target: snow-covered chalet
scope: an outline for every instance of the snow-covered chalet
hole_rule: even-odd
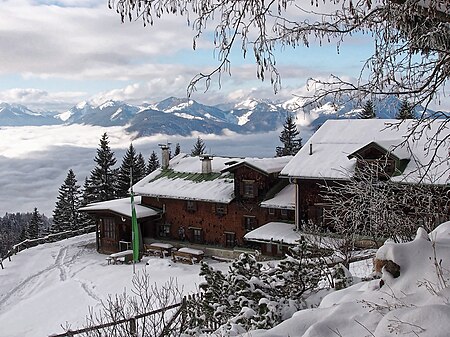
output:
[[[284,206],[279,204],[279,199],[288,184],[288,180],[279,178],[279,173],[293,157],[259,158],[233,158],[204,155],[195,157],[185,154],[180,154],[169,160],[168,148],[162,146],[162,166],[134,185],[133,190],[136,197],[136,212],[144,243],[156,241],[172,241],[185,244],[199,244],[222,249],[248,246],[250,243],[244,240],[245,234],[265,224],[276,221],[294,221],[294,203]],[[98,227],[98,252],[109,253],[124,249],[123,245],[131,241],[131,215],[130,198],[91,204],[81,209],[95,216]],[[270,245],[261,247],[264,253],[277,254]]]
[[[304,224],[309,222],[321,226],[325,225],[324,210],[328,205],[323,202],[320,191],[320,186],[326,184],[330,185],[337,182],[344,182],[354,175],[356,168],[373,163],[383,164],[383,179],[389,179],[398,183],[411,184],[431,184],[441,186],[443,193],[449,193],[449,174],[450,170],[449,149],[450,131],[443,120],[428,121],[426,126],[418,124],[417,120],[400,120],[371,119],[345,120],[328,120],[319,128],[281,172],[280,176],[286,177],[294,184],[295,194],[295,210],[296,228],[301,229]],[[442,208],[442,214],[432,214],[437,224],[449,218],[448,209]]]

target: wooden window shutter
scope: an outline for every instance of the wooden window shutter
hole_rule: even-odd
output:
[[[253,193],[254,197],[258,197],[258,183],[256,182],[254,183],[253,184]]]
[[[244,194],[244,181],[241,180],[239,183],[239,187],[240,195],[243,196]]]
[[[215,203],[212,203],[212,213],[215,214],[216,212],[216,207]]]

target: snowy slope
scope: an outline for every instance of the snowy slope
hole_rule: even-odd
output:
[[[75,328],[82,325],[85,317],[88,313],[88,306],[99,308],[101,300],[105,300],[109,294],[121,293],[126,289],[130,290],[132,277],[132,265],[107,265],[104,255],[98,254],[95,249],[95,234],[88,234],[50,244],[46,244],[25,250],[12,257],[12,262],[4,261],[5,269],[0,271],[0,337],[26,337],[47,336],[52,333],[59,333],[63,332],[60,325],[68,322]],[[171,264],[169,259],[156,258],[146,258],[135,267],[138,272],[145,268],[150,275],[154,283],[163,284],[172,277],[178,277],[178,283],[185,293],[195,291],[198,284],[201,280],[198,276],[200,265]],[[148,259],[149,265],[144,264]]]
[[[318,308],[302,310],[294,314],[294,316],[268,331],[252,331],[241,337],[334,337],[338,336],[355,337],[367,336],[382,337],[402,336],[445,337],[450,335],[450,221],[441,225],[428,235],[420,228],[414,241],[401,244],[387,243],[377,251],[377,258],[391,260],[400,265],[400,275],[397,279],[384,272],[382,279],[385,284],[380,288],[380,280],[358,283],[346,289],[334,292],[325,297]],[[435,261],[441,265],[441,275],[434,265]]]

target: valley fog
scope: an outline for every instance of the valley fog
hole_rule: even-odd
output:
[[[74,171],[79,185],[82,186],[85,178],[95,166],[94,160],[100,137],[106,131],[110,141],[110,147],[114,151],[117,162],[116,167],[120,166],[123,156],[131,142],[147,161],[153,150],[160,156],[160,150],[157,144],[170,142],[174,152],[176,142],[180,144],[181,152],[190,153],[196,139],[199,136],[204,140],[207,152],[217,156],[275,157],[275,148],[280,145],[279,136],[279,131],[248,135],[230,134],[222,136],[213,135],[193,135],[189,137],[166,136],[162,135],[134,139],[134,135],[126,133],[121,127],[99,127],[80,125],[72,126],[16,127],[0,127],[0,215],[15,212],[32,212],[35,206],[39,212],[51,218],[59,189],[70,168]],[[309,136],[311,132],[304,130],[300,130],[304,143]]]

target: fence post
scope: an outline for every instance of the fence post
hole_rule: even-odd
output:
[[[129,320],[129,328],[130,336],[137,336],[136,319],[134,317]]]

